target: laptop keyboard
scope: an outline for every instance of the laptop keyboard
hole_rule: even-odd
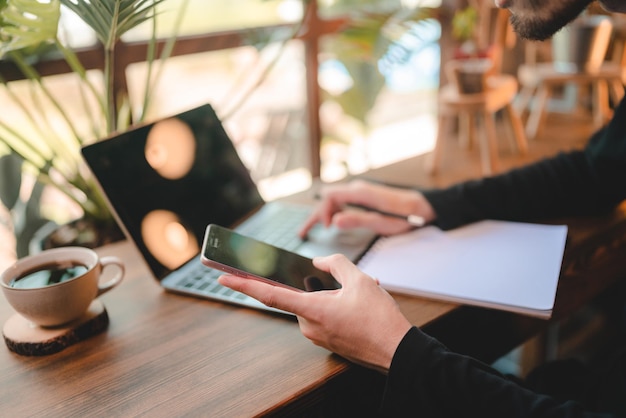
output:
[[[281,211],[273,216],[265,218],[262,222],[257,222],[243,223],[236,231],[242,234],[273,245],[277,247],[291,251],[295,250],[302,242],[297,233],[300,228],[310,213],[310,208],[297,206],[281,207]]]
[[[293,251],[303,242],[296,233],[310,213],[310,207],[289,206],[281,208],[280,212],[274,213],[273,216],[263,218],[261,222],[248,222],[241,225],[237,228],[237,232],[271,244],[284,249]],[[198,262],[194,264],[181,280],[177,282],[176,286],[189,292],[201,295],[208,295],[214,298],[230,302],[247,305],[252,304],[256,306],[260,303],[244,294],[232,290],[219,284],[217,279],[223,272],[209,268]]]

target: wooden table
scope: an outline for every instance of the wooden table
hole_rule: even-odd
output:
[[[101,254],[117,254],[125,259],[128,268],[126,280],[117,288],[101,297],[108,310],[111,322],[106,332],[53,355],[42,357],[23,357],[0,347],[0,403],[2,416],[250,416],[261,415],[330,416],[347,407],[353,417],[359,408],[375,408],[383,381],[382,376],[353,365],[305,340],[293,318],[164,292],[140,261],[139,255],[129,243],[124,242],[100,249]],[[555,321],[566,316],[621,280],[626,273],[626,206],[601,218],[569,220],[570,230],[563,271],[554,312]],[[489,361],[504,354],[524,340],[545,328],[549,322],[512,314],[431,301],[414,297],[395,295],[403,311],[415,325],[422,326],[453,348]],[[429,186],[441,181],[424,176],[422,167],[413,159],[370,172],[368,176],[384,181]],[[14,313],[3,298],[0,302],[0,318],[3,322]]]

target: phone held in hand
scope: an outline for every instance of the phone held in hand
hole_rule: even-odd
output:
[[[304,291],[313,291],[339,289],[341,285],[328,273],[314,267],[311,259],[240,234],[227,228],[222,227],[211,223],[206,229],[202,249],[201,260],[204,265],[241,277],[259,280],[272,284]]]

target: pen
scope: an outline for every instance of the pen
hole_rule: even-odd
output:
[[[378,213],[382,215],[395,218],[402,219],[406,221],[411,225],[417,227],[421,227],[425,225],[425,219],[421,216],[412,214],[408,215],[404,215],[385,211],[369,207],[363,205],[353,204],[348,204],[345,206],[364,210]]]
[[[408,215],[404,215],[381,210],[363,205],[350,203],[345,206],[350,207],[367,211],[375,212],[385,216],[406,220],[410,225],[417,227],[423,227],[426,223],[425,219],[421,216],[413,214]],[[317,200],[321,198],[320,193],[315,193],[314,198]]]

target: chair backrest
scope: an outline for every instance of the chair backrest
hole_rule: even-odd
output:
[[[486,87],[486,80],[488,76],[494,73],[494,66],[490,59],[483,59],[467,60],[464,59],[460,60],[451,60],[444,64],[444,70],[447,77],[458,93],[463,94],[471,94],[480,93],[484,91]]]
[[[612,33],[613,26],[609,17],[602,15],[593,15],[580,18],[573,22],[553,36],[552,41],[552,49],[553,61],[556,66],[567,70],[593,72],[599,70],[607,55]]]
[[[509,21],[510,12],[506,9],[496,8],[493,24],[492,53],[492,59],[494,63],[493,73],[499,73],[502,71],[503,57],[505,49],[513,47],[515,36],[511,29]]]

